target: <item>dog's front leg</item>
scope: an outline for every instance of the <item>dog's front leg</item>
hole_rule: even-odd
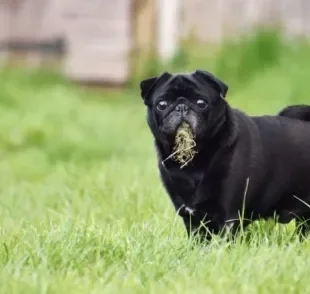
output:
[[[221,236],[229,241],[233,241],[234,242],[237,236],[240,231],[241,226],[240,225],[240,221],[239,220],[235,221],[232,221],[226,222],[220,226],[220,234]]]
[[[219,234],[219,228],[220,228],[219,224],[198,214],[192,213],[194,214],[185,213],[181,215],[187,232],[189,238],[192,238],[200,243],[209,243],[212,239],[212,235],[217,234]]]

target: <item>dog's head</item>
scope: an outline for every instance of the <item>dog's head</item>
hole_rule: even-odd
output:
[[[202,70],[198,70],[189,74],[171,74],[166,72],[159,76],[144,80],[140,82],[141,95],[147,108],[147,120],[151,130],[156,139],[161,140],[167,140],[174,137],[178,128],[183,122],[187,122],[191,127],[196,139],[198,140],[206,137],[211,137],[223,118],[226,107],[226,103],[224,99],[228,90],[228,86],[210,73]]]

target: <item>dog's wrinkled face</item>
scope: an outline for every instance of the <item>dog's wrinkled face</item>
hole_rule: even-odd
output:
[[[148,109],[147,120],[155,138],[162,140],[169,139],[174,137],[178,128],[183,122],[187,122],[191,127],[196,138],[203,138],[206,134],[211,133],[222,114],[226,104],[224,100],[228,87],[221,81],[208,72],[198,70],[190,74],[173,74],[165,73],[160,76],[144,80],[140,83],[141,95]]]

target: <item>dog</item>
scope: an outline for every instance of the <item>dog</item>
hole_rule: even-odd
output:
[[[235,237],[241,226],[245,228],[254,220],[274,218],[280,223],[286,224],[295,218],[298,228],[298,234],[303,237],[307,235],[310,216],[310,208],[305,204],[310,202],[310,123],[297,118],[303,117],[300,112],[285,109],[276,116],[250,116],[230,106],[226,99],[229,85],[209,72],[200,70],[185,74],[173,74],[165,72],[159,76],[145,79],[140,82],[141,96],[146,107],[148,126],[154,138],[161,181],[171,200],[177,213],[182,217],[188,236],[197,236],[199,240],[210,241],[213,235],[221,235],[228,232]],[[182,168],[179,163],[169,157],[173,151],[175,137],[178,127],[184,122],[188,122],[195,136],[196,154],[189,164]]]

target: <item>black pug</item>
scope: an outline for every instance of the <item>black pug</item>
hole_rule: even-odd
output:
[[[310,202],[310,124],[301,120],[284,117],[286,113],[276,116],[249,116],[230,106],[225,99],[228,89],[225,83],[207,71],[198,70],[189,74],[171,74],[166,72],[159,76],[144,80],[140,82],[141,95],[147,108],[147,122],[154,137],[158,158],[158,164],[162,181],[178,214],[182,217],[189,236],[193,234],[205,240],[210,240],[213,234],[219,234],[229,230],[234,237],[242,221],[243,229],[254,220],[271,218],[275,217],[281,223],[287,223],[296,218],[301,237],[307,233],[307,221],[310,217],[310,208],[305,204]],[[189,164],[181,169],[179,164],[172,159],[163,162],[172,153],[176,131],[182,122],[189,123],[195,135],[197,154]]]

